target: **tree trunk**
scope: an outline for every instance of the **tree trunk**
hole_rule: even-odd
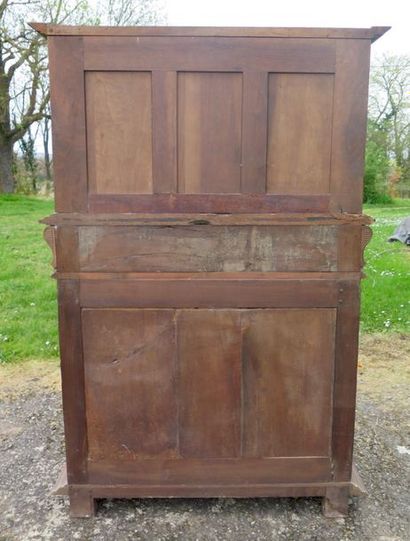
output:
[[[14,193],[15,185],[13,171],[13,143],[10,141],[0,141],[0,193]]]
[[[50,188],[52,178],[51,171],[51,160],[49,146],[50,132],[49,123],[49,119],[45,117],[44,121],[43,132],[43,138],[44,156],[46,175],[48,186]]]

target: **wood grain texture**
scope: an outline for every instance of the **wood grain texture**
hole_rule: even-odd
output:
[[[326,226],[315,225],[310,227],[288,226],[219,226],[199,225],[187,227],[120,227],[90,226],[79,228],[80,244],[80,266],[82,271],[127,272],[243,272],[332,271],[337,270],[338,252],[338,228],[332,225]],[[349,263],[344,263],[344,270],[350,270]]]
[[[151,89],[151,74],[147,72],[134,73],[130,72],[115,73],[111,72],[86,72],[87,140],[89,187],[91,193],[153,193],[152,168],[152,112]]]
[[[353,446],[357,376],[358,341],[360,306],[360,291],[358,282],[348,283],[341,281],[339,285],[339,306],[337,316],[335,347],[335,366],[333,412],[332,441],[332,452],[334,479],[340,481],[350,479],[352,471],[353,455]]]
[[[44,229],[43,233],[43,237],[48,246],[51,251],[52,254],[52,258],[50,262],[51,266],[55,269],[57,264],[56,261],[56,227],[54,226],[48,226]]]
[[[269,107],[267,191],[272,193],[305,194],[317,194],[329,192],[333,95],[333,75],[289,74],[269,74]]]
[[[178,73],[178,192],[187,193],[240,193],[241,157],[242,75],[232,73]]]
[[[172,214],[168,213],[108,214],[89,214],[66,213],[62,214],[53,214],[39,221],[48,225],[86,226],[92,225],[117,226],[121,225],[158,226],[175,226],[214,225],[214,226],[229,225],[241,226],[246,225],[297,225],[301,226],[314,225],[342,225],[347,224],[368,225],[373,223],[373,219],[369,216],[358,214],[336,213],[256,213],[221,214],[209,213],[194,213]]]
[[[337,268],[341,271],[359,270],[363,267],[362,260],[363,253],[362,240],[362,234],[364,227],[360,224],[346,224],[343,226],[338,228],[338,259]]]
[[[162,485],[164,488],[178,484],[184,484],[194,489],[196,486],[221,487],[225,484],[239,487],[238,493],[244,484],[267,485],[277,483],[325,483],[331,481],[331,465],[328,457],[309,457],[305,458],[283,457],[270,459],[250,458],[201,458],[163,459],[132,461],[90,461],[89,467],[91,483],[124,486],[135,484],[148,487]]]
[[[53,143],[53,169],[56,212],[87,212],[87,167],[86,144],[86,128],[84,86],[83,37],[60,37],[50,38],[48,42],[50,70],[51,104],[53,123],[52,135]]]
[[[79,280],[60,280],[58,284],[58,306],[60,355],[61,361],[62,392],[65,438],[67,473],[68,483],[86,483],[88,479],[87,463],[88,453],[86,417],[84,370],[82,334],[81,329],[81,312],[79,298]]]
[[[337,63],[335,79],[333,120],[332,129],[332,156],[330,185],[333,196],[333,207],[344,212],[360,213],[362,207],[364,154],[365,150],[368,86],[370,54],[370,48],[367,42],[359,40],[337,41]]]
[[[243,75],[242,132],[242,159],[241,192],[245,193],[266,192],[267,135],[268,101],[268,76],[267,72],[262,72],[246,70]]]
[[[330,455],[331,433],[331,419],[335,324],[336,316],[334,309],[316,309],[310,310],[289,309],[285,310],[263,310],[243,312],[243,349],[242,354],[243,378],[243,455],[256,457],[283,456],[326,456]]]
[[[85,70],[133,71],[138,70],[163,70],[188,72],[218,72],[241,72],[246,69],[282,73],[333,73],[335,69],[335,42],[324,39],[313,40],[298,38],[290,40],[286,38],[264,39],[250,37],[244,38],[215,37],[211,39],[204,37],[183,37],[143,36],[137,39],[117,36],[102,36],[97,39],[84,36]]]
[[[344,514],[353,485],[352,464],[359,316],[359,287],[368,219],[360,214],[370,41],[382,33],[383,29],[316,29],[96,28],[41,26],[38,30],[51,33],[50,48],[56,172],[57,215],[43,221],[53,227],[56,249],[68,485],[73,515],[92,515],[95,497],[180,497],[322,496],[326,514]]]
[[[71,485],[68,490],[69,499],[70,505],[70,517],[74,518],[83,517],[92,517],[95,515],[96,507],[96,503],[89,487],[77,486],[73,486]]]
[[[74,226],[65,226],[63,227],[57,227],[55,232],[56,238],[56,259],[58,272],[76,272],[80,271],[79,235],[79,228]]]
[[[333,307],[337,306],[338,298],[337,284],[332,278],[312,280],[301,277],[297,279],[262,279],[258,278],[228,279],[223,280],[208,278],[196,280],[191,277],[183,279],[167,278],[164,274],[161,280],[146,278],[130,280],[125,278],[92,280],[82,279],[80,287],[82,304],[89,307],[166,308],[266,308],[276,307],[297,308],[304,307],[308,308]]]
[[[235,485],[230,484],[218,485],[201,484],[191,485],[182,484],[166,485],[162,484],[154,485],[143,485],[140,483],[132,485],[118,485],[120,484],[109,485],[99,484],[90,486],[92,493],[95,498],[208,498],[250,498],[265,497],[276,498],[280,497],[289,498],[316,497],[324,496],[326,492],[326,487],[322,484],[311,483],[301,484],[287,484],[281,483],[271,484],[267,483]]]
[[[175,389],[175,327],[173,310],[86,310],[82,312],[83,327],[87,415],[87,430],[90,460],[137,459],[160,456],[175,457],[177,453],[177,411]]]
[[[177,76],[176,72],[156,70],[152,72],[152,100],[153,164],[153,193],[172,193],[177,191]]]
[[[32,22],[28,24],[37,31],[45,35],[81,35],[102,36],[106,35],[127,36],[192,36],[205,36],[212,37],[221,36],[240,37],[244,36],[249,37],[254,36],[259,37],[318,38],[337,39],[341,38],[348,39],[365,39],[375,41],[391,28],[386,26],[373,26],[369,28],[329,28],[279,27],[208,27],[204,26],[196,27],[184,26],[180,27],[164,26],[135,26],[121,27],[49,24],[36,22]]]
[[[134,213],[138,212],[179,213],[187,212],[192,213],[282,213],[302,213],[329,212],[330,194],[307,195],[265,194],[254,193],[250,194],[184,194],[163,194],[145,195],[89,194],[89,208],[91,213]]]
[[[180,452],[183,457],[236,457],[240,455],[241,421],[241,375],[240,352],[241,348],[240,315],[237,311],[215,310],[181,310],[177,315],[179,380],[178,388],[179,404],[179,440]]]

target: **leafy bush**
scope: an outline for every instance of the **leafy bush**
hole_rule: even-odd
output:
[[[364,194],[363,199],[365,203],[378,204],[388,204],[393,202],[392,198],[387,192],[387,179],[389,172],[389,160],[385,149],[377,140],[369,139],[366,148],[365,163],[364,186]]]

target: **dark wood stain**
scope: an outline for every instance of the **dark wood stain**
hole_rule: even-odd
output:
[[[35,29],[49,36],[55,170],[56,214],[43,221],[48,227],[45,237],[54,251],[58,288],[61,357],[68,491],[72,516],[92,516],[96,497],[190,497],[323,496],[326,516],[346,515],[349,495],[359,483],[352,472],[360,282],[369,219],[361,214],[363,162],[370,45],[386,28],[359,29],[115,28],[74,27],[34,24]]]

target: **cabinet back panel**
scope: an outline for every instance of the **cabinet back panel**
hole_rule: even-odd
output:
[[[178,193],[240,193],[241,164],[242,88],[242,75],[234,73],[178,73]]]
[[[87,143],[89,191],[100,194],[114,193],[118,194],[137,193],[152,193],[152,133],[151,76],[150,72],[87,72],[85,77],[86,91]]]
[[[333,95],[333,76],[320,74],[269,74],[269,102],[267,176],[267,191],[271,193],[316,194],[329,192]]]
[[[98,461],[107,459],[180,458],[209,458],[330,456],[330,445],[335,326],[335,309],[286,309],[255,310],[215,309],[86,309],[82,311],[85,368],[87,426],[90,459]]]

